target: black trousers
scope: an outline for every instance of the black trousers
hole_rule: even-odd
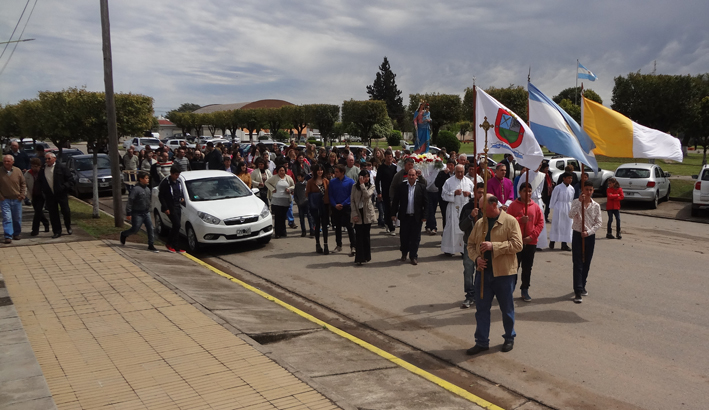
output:
[[[322,233],[324,245],[328,243],[328,235],[329,213],[329,205],[323,204],[322,208],[310,208],[310,212],[313,219],[314,226],[313,227],[316,243],[320,244],[320,231],[322,228]]]
[[[586,284],[591,262],[593,256],[595,245],[595,234],[585,238],[585,260],[582,251],[582,237],[580,232],[573,231],[572,242],[573,277],[573,284],[574,292],[582,292],[586,289]]]
[[[167,245],[171,246],[176,249],[179,249],[180,232],[181,222],[181,206],[178,205],[169,210],[171,212],[168,216],[170,220],[172,227],[168,236]]]
[[[392,214],[391,211],[391,200],[389,196],[382,195],[382,200],[384,211],[384,224],[388,227],[389,231],[395,230],[393,221],[391,219]],[[388,187],[385,192],[389,191]]]
[[[289,206],[272,205],[272,209],[274,216],[275,222],[274,227],[275,235],[279,237],[287,236],[286,225],[287,214]]]
[[[418,252],[421,236],[422,220],[416,220],[415,216],[404,215],[400,219],[400,249],[403,257],[409,256],[410,259],[418,258]]]
[[[518,270],[521,265],[522,270],[521,277],[521,284],[520,289],[528,289],[530,286],[530,281],[531,275],[536,249],[536,245],[527,244],[523,246],[523,250],[517,253],[518,265]]]
[[[336,245],[340,247],[342,246],[342,227],[345,227],[348,233],[350,247],[355,247],[355,235],[354,230],[350,221],[351,213],[351,206],[343,206],[341,210],[337,210],[334,206],[331,207],[334,225],[333,229],[335,230]]]
[[[444,230],[447,222],[447,216],[446,218],[447,212],[447,208],[448,202],[445,201],[441,198],[439,201],[440,210],[441,210],[443,228]],[[439,196],[440,198],[440,194],[439,192]]]
[[[48,210],[53,233],[58,234],[62,234],[62,227],[60,219],[59,207],[61,207],[61,214],[63,217],[65,226],[67,230],[71,228],[71,215],[68,202],[68,196],[64,194],[56,196],[52,195],[46,197],[46,206]]]
[[[371,224],[354,224],[355,233],[356,241],[356,251],[355,262],[369,262],[371,259],[371,245],[370,238]]]
[[[32,205],[34,210],[34,214],[32,224],[32,232],[38,232],[40,227],[40,222],[45,226],[49,226],[49,220],[45,217],[44,212],[44,208],[45,200],[43,195],[39,194],[40,195],[34,195],[32,199]]]

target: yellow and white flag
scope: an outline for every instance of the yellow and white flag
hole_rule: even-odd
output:
[[[619,113],[593,101],[582,97],[582,127],[595,144],[594,154],[611,157],[667,159],[682,162],[683,158],[680,141],[672,135],[640,125]]]

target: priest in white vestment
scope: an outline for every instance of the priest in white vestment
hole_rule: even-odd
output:
[[[529,174],[529,182],[532,187],[531,199],[538,205],[544,215],[545,207],[541,195],[543,188],[543,184],[545,180],[545,174],[534,171],[528,170]],[[548,238],[546,222],[538,238],[537,249],[543,249],[548,247]],[[525,172],[520,177],[516,188],[516,192],[519,192],[519,188],[522,183],[527,182],[527,177]]]
[[[550,242],[549,247],[553,250],[555,242],[562,242],[561,250],[571,250],[568,245],[572,240],[572,226],[573,220],[568,216],[574,196],[575,191],[571,183],[574,175],[570,173],[562,173],[563,183],[554,188],[550,201],[550,207],[553,211],[552,222],[552,228],[549,236]]]
[[[459,227],[459,222],[460,212],[465,204],[467,204],[474,191],[475,186],[472,180],[465,177],[465,167],[462,165],[457,165],[455,169],[455,176],[447,180],[443,186],[441,194],[442,200],[447,202],[446,223],[442,237],[441,248],[442,252],[449,254],[453,254],[465,252],[466,244],[463,240],[464,233]]]

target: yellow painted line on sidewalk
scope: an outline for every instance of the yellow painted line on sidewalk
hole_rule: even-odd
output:
[[[317,324],[342,337],[408,370],[413,373],[422,377],[461,397],[466,399],[488,410],[503,410],[502,408],[487,401],[461,388],[407,362],[379,348],[333,326],[299,309],[228,274],[191,255],[184,253],[183,255],[189,259],[205,267],[215,273],[271,301],[308,320]]]

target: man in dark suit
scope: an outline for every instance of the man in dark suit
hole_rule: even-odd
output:
[[[68,194],[72,191],[74,182],[72,175],[66,167],[61,164],[56,162],[56,156],[52,153],[45,153],[45,165],[40,170],[38,181],[46,201],[46,207],[48,210],[53,232],[52,238],[57,238],[61,236],[62,232],[62,228],[59,213],[59,207],[61,207],[61,213],[63,217],[67,234],[71,235],[73,232],[71,228],[71,216],[68,201]]]
[[[516,162],[513,154],[505,154],[504,159],[499,163],[505,164],[506,168],[506,173],[505,177],[511,180],[515,178],[515,171],[517,171],[519,166]]]
[[[425,222],[428,214],[428,197],[426,193],[426,185],[417,181],[418,177],[415,169],[412,168],[408,170],[406,182],[402,182],[396,189],[392,202],[392,220],[396,220],[397,214],[400,221],[400,239],[402,256],[401,261],[405,262],[408,255],[413,265],[417,265],[418,251],[421,235],[422,223]]]

